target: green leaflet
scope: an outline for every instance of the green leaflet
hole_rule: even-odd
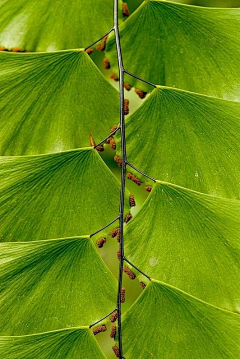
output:
[[[89,146],[89,137],[91,133],[97,143],[104,139],[114,124],[118,123],[119,104],[118,93],[105,79],[88,55],[82,50],[71,50],[52,53],[26,54],[17,54],[0,52],[0,111],[1,115],[0,138],[0,155],[21,155],[54,152],[87,146]]]
[[[17,337],[0,337],[0,353],[1,359],[48,359],[52,358],[57,359],[84,359],[88,358],[95,359],[106,359],[105,355],[102,352],[93,336],[87,328],[77,328],[75,329],[65,329],[58,331],[34,335]]]
[[[125,69],[153,83],[170,86],[233,100],[239,100],[240,78],[240,45],[239,41],[240,25],[240,9],[215,9],[190,6],[158,0],[147,0],[121,25],[121,42]],[[107,48],[107,56],[111,63],[113,72],[118,73],[116,59],[114,55],[114,40],[112,36]],[[150,87],[131,77],[126,76],[126,82],[148,92]]]
[[[233,311],[240,311],[240,244],[239,240],[240,226],[239,222],[240,212],[240,205],[239,201],[208,196],[173,185],[159,182],[154,187],[150,195],[139,212],[126,227],[125,238],[125,253],[127,258],[149,276],[170,284],[188,293],[219,307]]]
[[[123,326],[124,354],[128,359],[142,358],[141,359],[163,358],[180,359],[178,358],[191,359],[240,359],[240,319],[239,315],[218,309],[194,298],[174,288],[153,280],[131,308],[125,313]]]
[[[14,47],[18,47],[24,50],[39,51],[52,51],[73,48],[86,47],[109,31],[113,25],[113,4],[112,0],[79,0],[14,0],[14,5],[12,0],[0,0],[0,10],[1,14],[0,27],[0,45],[10,49]]]
[[[0,331],[0,335],[22,335],[42,332],[82,325],[89,325],[98,320],[114,309],[116,304],[117,288],[117,282],[102,260],[89,237],[76,237],[26,243],[0,243],[0,254]]]
[[[240,151],[239,147],[240,139],[240,104],[174,89],[164,88],[162,89],[155,89],[141,107],[127,119],[126,125],[128,161],[144,172],[156,178],[202,192],[217,196],[233,198],[240,198]],[[118,135],[118,143],[121,141]]]
[[[91,234],[106,225],[118,215],[119,207],[119,195],[120,187],[119,183],[95,150],[91,148],[87,148],[70,151],[36,156],[0,157],[0,241],[25,241],[76,236],[84,234]]]

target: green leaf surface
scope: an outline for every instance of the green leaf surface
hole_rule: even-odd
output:
[[[76,237],[26,243],[0,243],[0,252],[0,331],[0,335],[22,335],[42,332],[82,325],[89,325],[98,320],[114,309],[116,304],[117,288],[117,282],[100,257],[90,237]]]
[[[232,102],[168,88],[155,89],[139,109],[126,120],[126,133],[128,161],[147,174],[155,178],[212,195],[233,198],[240,198],[240,147],[240,103]],[[116,142],[119,148],[120,141],[119,135]]]
[[[87,148],[51,154],[35,156],[0,157],[0,241],[25,241],[78,236],[84,234],[91,234],[104,226],[118,216],[119,206],[119,197],[120,185],[118,181],[104,163],[97,151],[91,148]]]
[[[126,227],[125,238],[125,254],[128,259],[149,276],[179,288],[192,295],[221,308],[240,312],[240,240],[240,226],[239,222],[240,212],[240,205],[239,201],[208,196],[173,185],[165,183],[156,183],[150,195],[139,212]]]
[[[240,78],[240,45],[239,41],[240,25],[240,9],[214,9],[191,6],[159,0],[147,0],[121,25],[121,42],[125,69],[157,85],[165,85],[233,100],[239,100]],[[108,43],[107,56],[111,63],[113,72],[118,73],[116,59],[114,55],[114,40],[113,35]],[[152,89],[148,86],[136,79],[126,76],[126,82],[136,87],[148,91]]]
[[[52,358],[57,359],[84,359],[88,358],[95,359],[106,359],[105,355],[102,352],[93,336],[87,328],[79,328],[75,329],[66,329],[59,331],[45,333],[34,335],[15,337],[0,337],[0,355],[2,359],[48,359]]]
[[[177,359],[181,358],[188,359],[240,359],[240,319],[239,315],[218,309],[194,298],[174,288],[156,281],[153,281],[144,291],[135,304],[128,310],[124,316],[123,331],[124,349],[124,354],[126,358],[131,359],[139,358],[144,359],[153,359],[166,358]]]
[[[80,0],[14,0],[0,0],[0,7],[1,16],[0,25],[0,46],[4,46],[9,49],[18,47],[24,50],[39,51],[52,51],[73,48],[86,47],[99,38],[112,28],[113,24],[113,2],[110,0]]]
[[[88,55],[82,50],[71,50],[52,53],[26,54],[20,54],[0,52],[0,116],[1,120],[0,133],[0,155],[16,155],[35,154],[61,151],[90,145],[89,138],[91,133],[97,143],[105,138],[114,124],[118,123],[119,106],[118,93],[105,79]]]

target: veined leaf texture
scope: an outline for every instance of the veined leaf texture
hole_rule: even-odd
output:
[[[0,344],[0,358],[5,359],[91,359],[113,358],[107,349],[102,350],[94,336],[92,326],[105,324],[109,327],[109,316],[114,319],[119,284],[97,250],[96,240],[100,238],[100,247],[113,236],[123,244],[125,264],[145,289],[120,319],[122,326],[123,359],[240,359],[240,209],[239,205],[240,73],[240,9],[198,7],[161,0],[146,0],[128,17],[128,9],[135,5],[109,0],[41,0],[0,0],[0,117]],[[118,213],[121,184],[108,165],[112,159],[102,157],[94,146],[104,140],[120,121],[119,93],[103,74],[98,59],[104,57],[111,67],[112,77],[119,77],[114,30],[108,37],[105,52],[96,54],[96,42],[116,25],[113,18],[114,6],[118,9],[121,46],[125,83],[149,94],[138,109],[126,118],[127,176],[152,191],[139,209],[134,211],[135,199],[129,197],[131,188],[126,181],[124,214]],[[107,141],[116,149],[117,162],[121,165],[123,132],[119,131]],[[112,344],[115,355],[120,356],[118,332]],[[125,219],[124,232],[120,234],[118,220],[123,215]],[[93,57],[86,49],[90,46],[94,51]]]

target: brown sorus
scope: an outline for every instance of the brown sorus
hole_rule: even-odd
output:
[[[105,59],[104,57],[103,62],[104,69],[110,69],[110,63],[108,59],[106,57]]]
[[[129,12],[128,4],[125,2],[123,2],[122,7],[122,11],[124,16],[127,17],[130,15],[130,10]]]
[[[117,257],[119,261],[120,259],[120,257],[121,253],[119,248],[117,251]]]
[[[86,50],[87,55],[88,54],[89,55],[93,53],[95,51],[93,49],[89,48]]]
[[[118,316],[118,312],[116,311],[114,311],[110,318],[111,323],[112,322],[115,322],[117,320]]]
[[[117,236],[120,231],[120,228],[117,228],[113,229],[110,233],[111,237],[113,238]]]
[[[96,46],[96,49],[99,51],[104,51],[106,46],[107,36],[105,36],[101,41],[99,45]]]
[[[124,83],[124,88],[128,91],[130,91],[132,87],[130,87],[132,86],[127,83]]]
[[[125,223],[128,223],[132,218],[133,217],[132,214],[130,214],[130,213],[126,215],[125,219]]]
[[[141,282],[140,281],[140,285],[144,290],[146,286],[146,284],[142,282]]]
[[[110,138],[107,138],[105,142],[106,144],[110,144],[111,140],[113,137],[108,137]]]
[[[137,277],[136,276],[129,268],[125,266],[123,269],[124,272],[128,275],[131,280],[133,280]]]
[[[93,334],[96,335],[101,332],[105,332],[107,329],[106,325],[102,325],[93,329]]]
[[[132,193],[129,197],[129,201],[130,207],[132,207],[136,206],[135,198],[133,194]]]
[[[14,52],[23,52],[25,51],[21,50],[22,49],[18,47],[14,47],[14,49],[13,47],[11,51]]]
[[[110,133],[110,134],[117,130],[118,126],[119,125],[115,125],[111,128]]]
[[[116,333],[117,328],[116,325],[113,325],[111,328],[111,330],[110,337],[114,339],[115,339]]]
[[[118,166],[121,167],[122,167],[122,160],[119,156],[115,155],[114,158],[115,162],[117,162]]]
[[[110,78],[117,82],[118,80],[119,82],[119,79],[117,75],[113,73],[110,75]]]
[[[119,241],[120,243],[120,231],[119,231],[116,237],[118,243]]]
[[[115,141],[113,137],[111,137],[110,142],[110,146],[114,151],[116,149],[116,145]]]
[[[102,145],[98,145],[97,147],[96,145],[96,150],[100,152],[104,151],[104,146]]]
[[[121,303],[124,303],[125,301],[125,292],[126,292],[125,288],[122,288],[121,291]]]
[[[149,185],[145,187],[145,189],[147,192],[151,192],[152,190],[152,186],[149,186]]]
[[[120,356],[120,352],[117,346],[115,344],[112,348],[112,349],[116,356],[117,357],[119,358]]]
[[[98,239],[96,243],[98,247],[98,248],[102,248],[105,242],[106,242],[106,238],[101,238],[99,239]]]
[[[91,133],[89,136],[90,146],[94,147],[95,146],[95,142],[93,137]]]
[[[127,178],[131,180],[139,186],[142,184],[142,181],[134,175],[132,173],[128,173],[127,176]]]
[[[138,98],[144,99],[146,97],[147,93],[139,89],[135,89],[135,93],[140,97]]]
[[[129,113],[129,100],[128,99],[124,99],[124,115],[128,115]]]
[[[4,46],[0,46],[0,51],[6,51],[6,48]]]

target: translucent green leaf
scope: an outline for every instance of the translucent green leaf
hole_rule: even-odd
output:
[[[239,99],[240,79],[240,45],[239,41],[240,25],[240,9],[216,9],[196,7],[158,0],[147,0],[121,25],[121,42],[125,69],[144,79],[159,85],[165,85],[216,96],[234,100]],[[116,59],[114,55],[114,40],[112,36],[112,40],[108,44],[108,50],[107,54],[114,72],[118,74]],[[126,75],[126,82],[144,90],[150,90],[150,87]]]
[[[116,280],[103,262],[89,237],[77,237],[25,243],[0,243],[0,315],[1,319],[0,326],[0,335],[23,335],[82,325],[89,325],[98,320],[114,309],[116,304],[117,288]]]
[[[27,54],[16,54],[0,52],[0,111],[1,115],[0,142],[0,155],[14,155],[35,154],[60,151],[80,147],[89,146],[89,137],[91,133],[97,143],[103,140],[109,133],[112,126],[117,123],[119,107],[118,93],[106,80],[86,53],[81,50],[74,51],[64,51],[53,53]]]
[[[174,288],[158,282],[154,280],[144,291],[135,304],[125,313],[123,326],[124,352],[125,357],[129,359],[141,358],[142,359],[163,358],[180,359],[178,358],[191,359],[240,359],[240,319],[239,315],[218,309],[205,303]]]
[[[0,46],[4,46],[9,49],[14,47],[18,47],[24,50],[39,51],[53,51],[63,49],[86,47],[99,38],[112,28],[113,24],[113,4],[112,0],[80,0],[82,1],[74,0],[13,0],[0,0],[0,10],[1,14],[0,27]]]
[[[155,178],[159,178],[164,181],[171,182],[182,186],[213,195],[234,198],[240,198],[240,165],[240,150],[239,146],[240,140],[240,104],[174,89],[163,88],[154,90],[149,97],[137,111],[127,119],[126,127],[128,160],[139,169]],[[120,141],[118,137],[117,148]]]
[[[240,227],[239,221],[240,213],[240,201],[212,197],[173,185],[164,183],[157,183],[140,211],[126,227],[125,244],[125,251],[128,259],[148,275],[179,288],[195,296],[219,307],[233,311],[240,311],[240,243],[239,239]]]
[[[57,359],[84,359],[88,358],[95,359],[106,359],[105,355],[102,352],[90,331],[86,328],[79,328],[75,329],[65,329],[58,331],[34,335],[15,337],[0,337],[0,355],[2,359],[31,359],[35,358],[40,359],[48,359],[52,358]]]
[[[0,241],[26,241],[76,236],[84,234],[91,234],[107,224],[118,216],[119,206],[119,196],[120,186],[118,181],[104,163],[96,151],[91,148],[86,148],[53,154],[34,156],[10,157],[0,157]]]

